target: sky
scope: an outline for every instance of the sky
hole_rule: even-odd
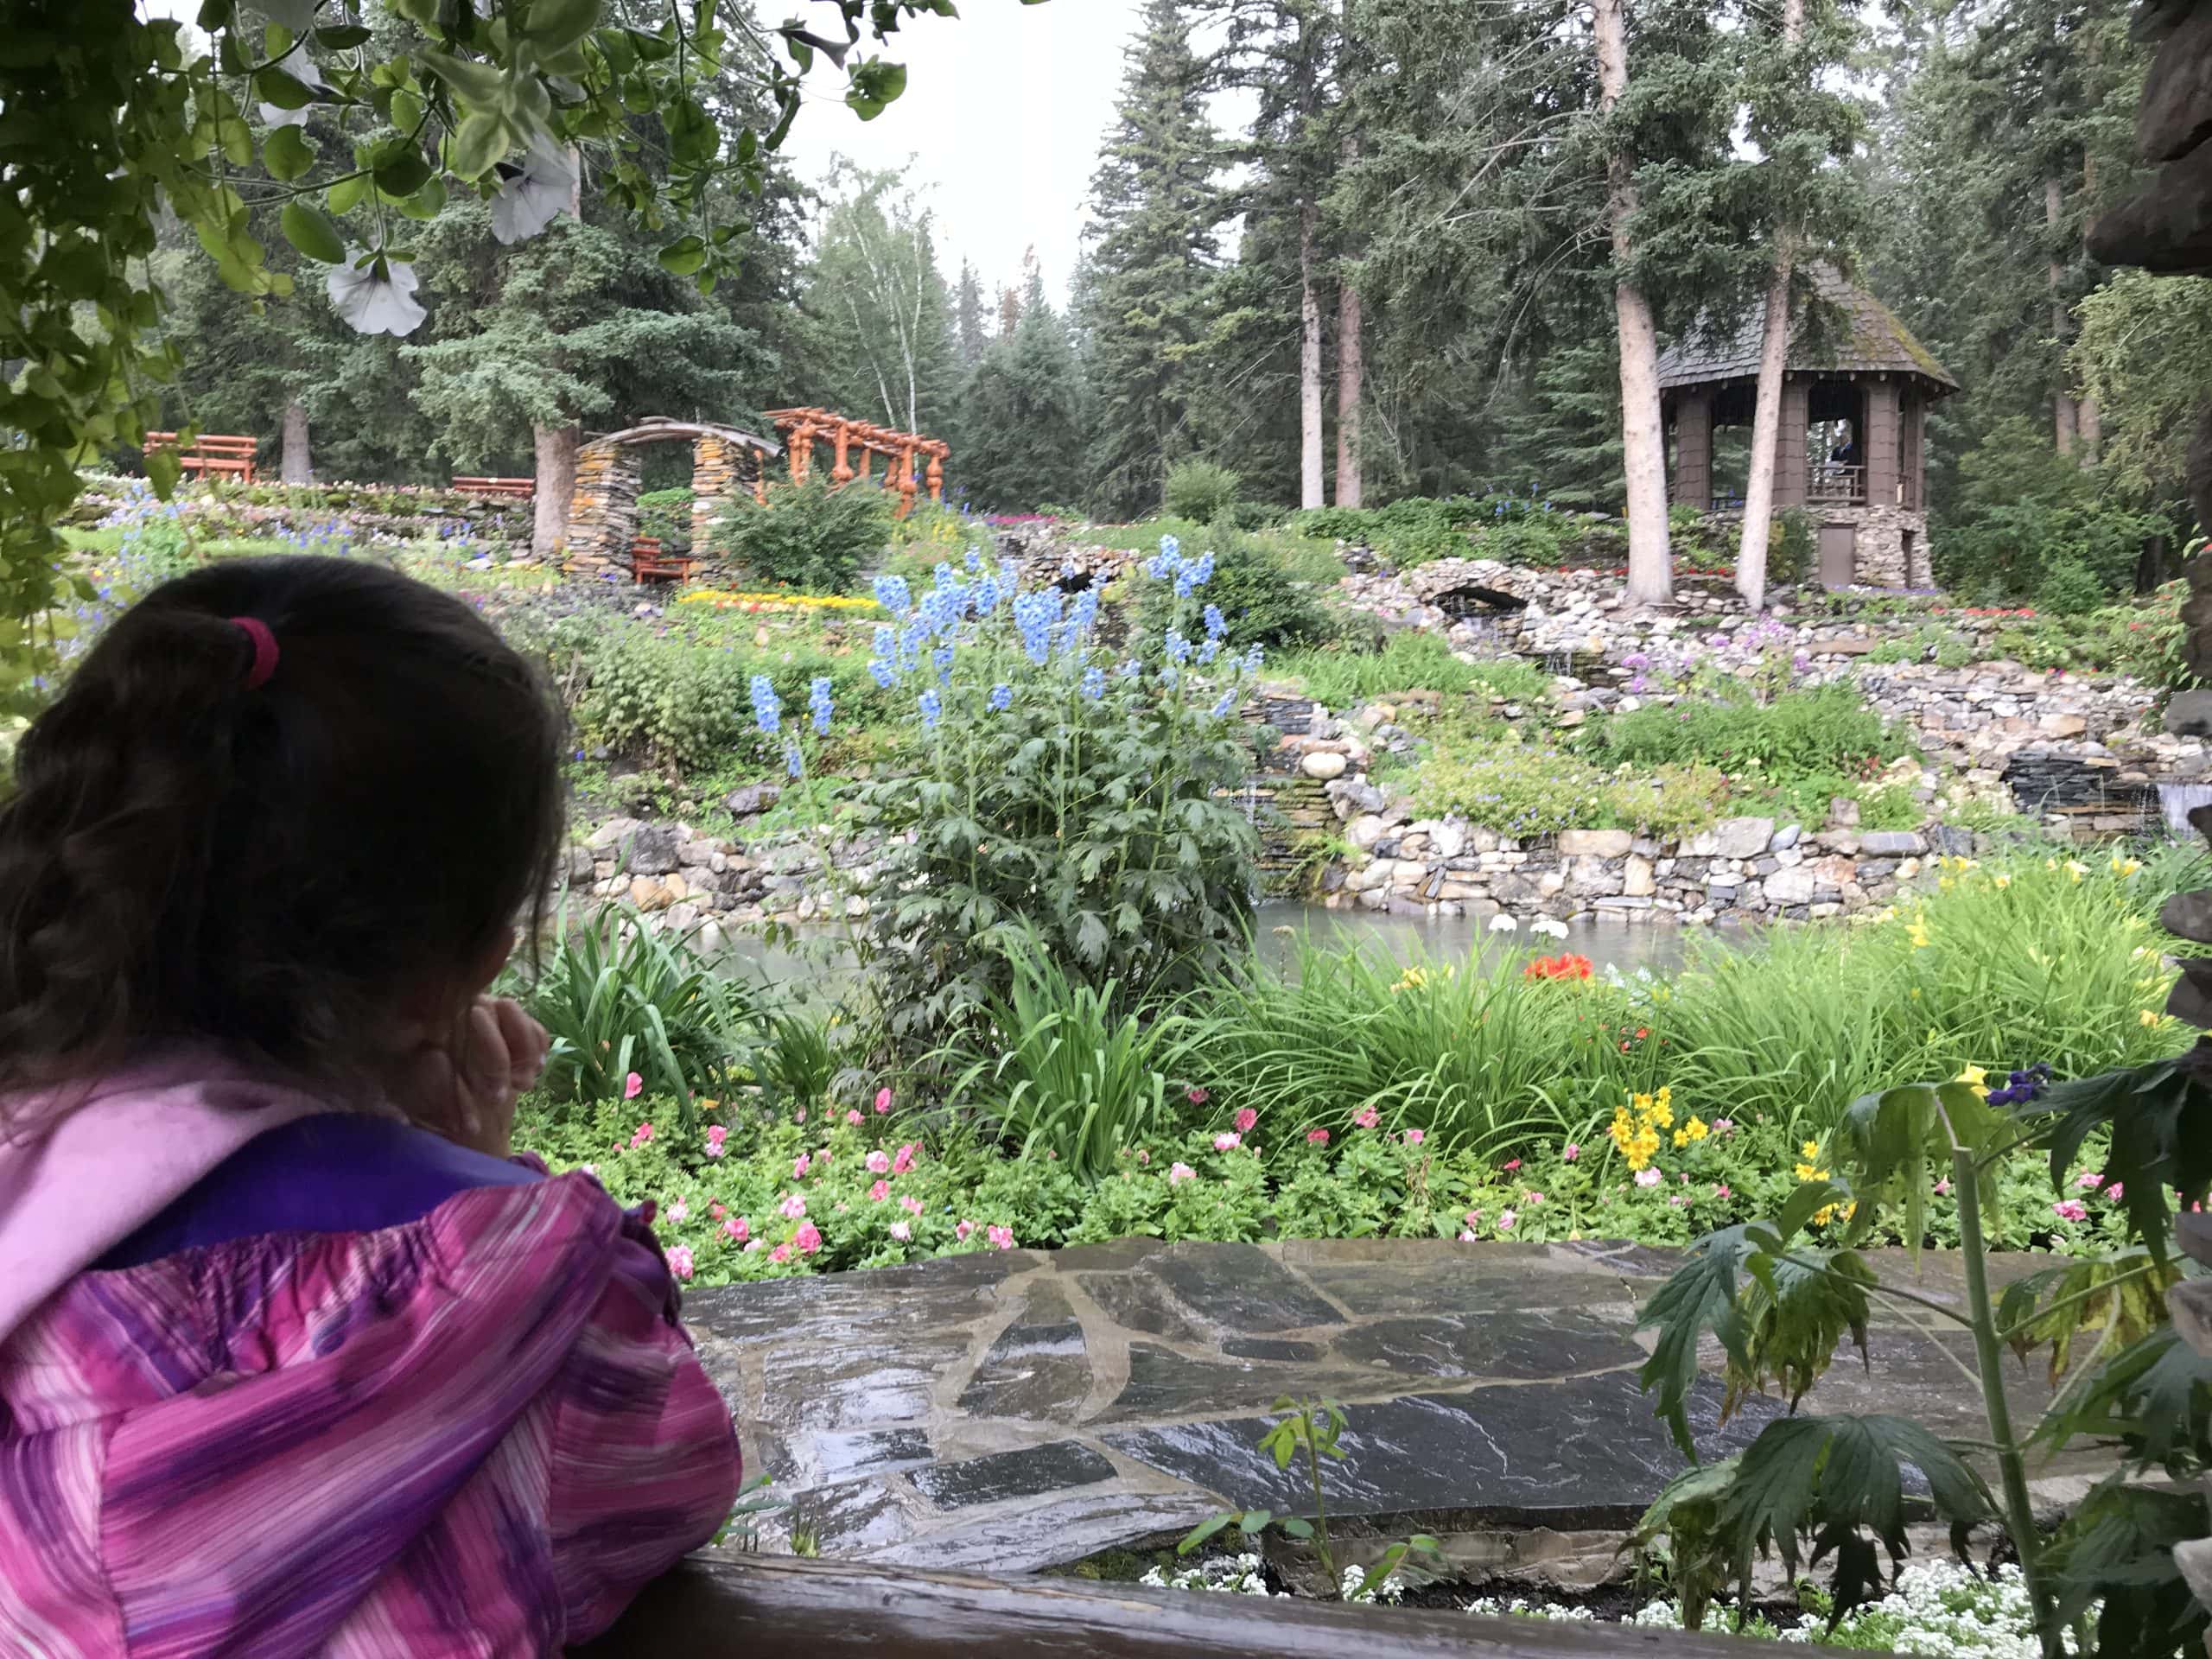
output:
[[[1035,246],[1049,294],[1060,302],[1078,252],[1099,140],[1111,122],[1122,67],[1122,49],[1138,23],[1140,0],[1054,0],[1027,6],[1015,0],[963,0],[958,20],[923,17],[908,24],[882,54],[907,66],[908,89],[873,122],[862,123],[842,103],[842,77],[825,64],[811,78],[816,86],[785,147],[801,178],[818,184],[839,153],[871,169],[910,166],[908,175],[936,216],[939,264],[950,283],[964,256],[976,264],[988,294],[1019,283],[1025,250]]]

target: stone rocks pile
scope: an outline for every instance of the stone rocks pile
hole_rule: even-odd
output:
[[[720,944],[723,927],[774,918],[794,921],[827,920],[838,899],[823,891],[822,860],[814,848],[798,839],[762,840],[748,849],[735,841],[709,837],[685,824],[619,817],[601,823],[583,842],[569,849],[563,874],[569,891],[628,904],[657,925],[684,934],[697,931],[709,949]],[[843,900],[849,915],[867,913],[866,891],[874,877],[870,849],[857,843],[839,843],[830,849],[849,895]]]

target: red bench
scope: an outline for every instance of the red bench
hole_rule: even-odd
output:
[[[175,449],[181,471],[203,476],[219,474],[237,474],[242,482],[253,483],[258,441],[251,436],[215,435],[200,436],[180,448],[175,431],[147,433],[144,448],[149,451],[157,448]]]
[[[480,495],[527,501],[534,499],[535,485],[532,478],[457,476],[452,479],[451,486],[454,491]]]
[[[659,538],[638,537],[633,538],[630,550],[633,581],[637,583],[672,581],[678,582],[690,582],[700,561],[690,556],[664,553]]]

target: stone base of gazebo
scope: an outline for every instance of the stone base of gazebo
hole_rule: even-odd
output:
[[[1829,587],[1932,588],[1934,583],[1925,512],[1897,506],[1816,502],[1787,509],[1805,513],[1814,524],[1816,544],[1813,565],[1805,578]],[[1740,510],[1715,509],[1711,518],[1732,524],[1740,522]]]

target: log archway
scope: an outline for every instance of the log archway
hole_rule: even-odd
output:
[[[709,545],[712,526],[740,486],[748,487],[760,499],[765,460],[781,452],[779,444],[734,427],[657,417],[593,441],[579,450],[567,532],[567,556],[571,569],[588,575],[627,569],[629,550],[637,530],[641,458],[638,446],[652,442],[689,442],[693,446],[693,546],[702,550]]]

